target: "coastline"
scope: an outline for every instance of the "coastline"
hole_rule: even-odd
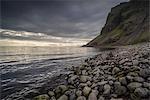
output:
[[[65,84],[57,86],[57,87],[50,91],[46,94],[42,94],[35,97],[33,98],[36,100],[40,100],[40,99],[41,98],[46,98],[41,100],[48,100],[49,99],[54,100],[58,99],[59,100],[87,100],[85,99],[92,100],[114,100],[119,98],[119,100],[127,100],[134,99],[138,100],[143,99],[148,100],[150,96],[150,53],[149,55],[150,49],[150,43],[143,43],[141,44],[127,46],[123,46],[120,48],[115,49],[117,50],[107,51],[92,58],[88,58],[84,63],[82,66],[72,67],[71,72],[71,73],[67,75],[67,85]]]
[[[150,42],[148,43],[143,43],[135,45],[123,46],[120,47],[112,50],[104,51],[101,53],[93,57],[86,59],[84,63],[82,65],[78,66],[74,66],[71,68],[67,68],[68,72],[68,74],[62,74],[51,79],[41,88],[35,91],[33,90],[29,92],[31,93],[26,93],[25,99],[32,100],[139,100],[143,99],[144,100],[148,100],[150,96]]]

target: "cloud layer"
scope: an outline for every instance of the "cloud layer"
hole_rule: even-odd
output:
[[[85,44],[89,41],[91,40],[89,39],[84,39],[76,38],[62,37],[58,37],[49,35],[42,33],[37,33],[22,31],[15,31],[3,29],[0,29],[0,46],[80,46]]]
[[[1,4],[2,6],[1,11],[2,21],[1,26],[2,24],[2,28],[6,29],[21,30],[35,32],[40,33],[44,33],[47,35],[62,37],[66,37],[85,38],[92,38],[96,36],[100,31],[102,27],[103,26],[104,26],[107,15],[111,8],[121,2],[127,1],[129,0],[2,0]]]

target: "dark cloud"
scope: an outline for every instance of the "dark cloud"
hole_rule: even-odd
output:
[[[86,38],[90,37],[95,36],[100,32],[100,30],[104,24],[108,13],[112,7],[120,3],[120,2],[129,1],[127,0],[2,0],[1,5],[1,9],[2,13],[1,14],[2,20],[1,27],[5,29],[9,29],[20,30],[36,32],[41,32],[45,33],[49,35],[59,36],[70,37],[81,37]]]

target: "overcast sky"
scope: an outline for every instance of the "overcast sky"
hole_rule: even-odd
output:
[[[104,25],[108,14],[110,12],[111,8],[115,6],[121,2],[127,1],[129,0],[2,0],[1,5],[1,18],[2,22],[1,24],[3,29],[23,30],[24,31],[38,32],[45,33],[48,35],[66,37],[73,37],[88,38],[92,38],[98,35],[101,29]]]

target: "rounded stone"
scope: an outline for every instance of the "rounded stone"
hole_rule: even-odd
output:
[[[119,81],[122,83],[120,84],[127,85],[127,81],[125,77],[121,77],[123,78],[119,78]]]
[[[85,100],[87,99],[83,96],[80,96],[76,99],[79,100]]]
[[[142,84],[137,82],[133,82],[127,85],[128,89],[132,91],[133,90],[137,88],[142,86]]]
[[[113,81],[109,81],[109,84],[112,85],[113,85],[114,82]]]
[[[111,94],[110,93],[111,88],[110,85],[106,84],[104,86],[104,93],[102,94],[107,95]]]
[[[150,70],[148,69],[141,69],[139,73],[139,75],[145,78],[149,76],[150,76]]]
[[[48,94],[50,97],[54,96],[56,94],[52,91],[49,91]]]
[[[148,95],[149,90],[146,88],[145,88],[139,87],[141,88],[136,88],[134,92],[137,96],[142,97],[147,97]]]
[[[146,82],[143,82],[143,87],[148,88],[150,91],[150,83]]]
[[[68,88],[68,87],[64,85],[60,85],[56,88],[58,89],[62,92],[60,93],[64,93]]]
[[[88,100],[97,100],[97,98],[96,93],[92,92],[89,94]]]
[[[68,100],[68,96],[64,95],[63,95],[57,100]]]
[[[82,91],[81,90],[77,90],[76,94],[78,97],[82,95]]]
[[[119,68],[115,67],[114,67],[112,71],[112,74],[115,74],[119,72],[121,70]]]
[[[126,95],[124,94],[128,91],[127,90],[125,86],[119,86],[121,85],[117,86],[116,90],[115,88],[115,92],[118,96],[122,95]]]
[[[133,80],[137,82],[144,82],[144,79],[141,77],[134,77]]]
[[[98,100],[104,100],[106,99],[102,96],[100,96]]]
[[[89,92],[90,94],[91,88],[86,86],[85,88],[84,86],[83,93],[84,96],[88,96]]]
[[[87,82],[87,76],[81,76],[80,78],[80,82],[84,82],[83,83]]]

